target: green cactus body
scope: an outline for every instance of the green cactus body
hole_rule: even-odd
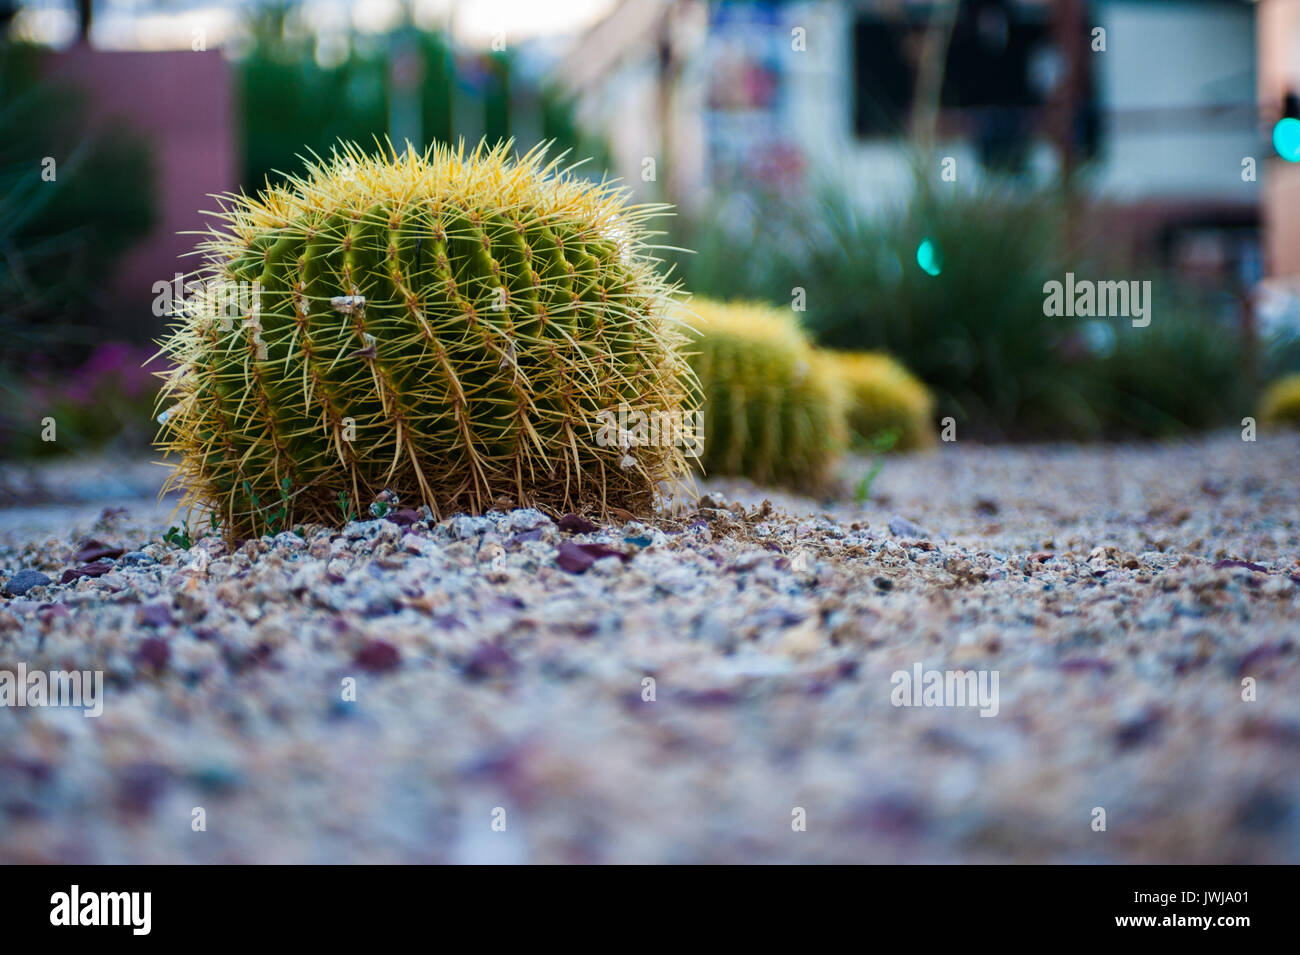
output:
[[[789,316],[767,305],[744,303],[724,304],[697,299],[693,302],[691,362],[703,392],[705,450],[701,463],[707,475],[742,475],[760,484],[784,485],[811,492],[825,488],[846,438],[844,395],[837,377],[828,373],[796,322]]]
[[[869,443],[883,434],[892,432],[897,438],[895,447],[902,451],[932,446],[936,439],[932,418],[933,398],[924,384],[893,358],[883,353],[859,352],[825,352],[826,356],[843,380],[849,397],[848,422],[853,435]]]
[[[159,443],[181,458],[171,478],[191,508],[214,511],[234,536],[272,531],[264,511],[288,487],[285,522],[340,522],[340,493],[360,506],[388,488],[406,505],[427,504],[435,514],[524,504],[561,509],[647,509],[661,486],[681,481],[688,471],[680,448],[601,446],[598,415],[623,403],[675,412],[692,392],[690,369],[677,350],[683,337],[667,308],[670,293],[646,244],[645,222],[662,208],[627,205],[625,192],[572,177],[537,150],[512,162],[508,145],[470,152],[440,148],[373,158],[348,145],[298,179],[255,198],[232,198],[205,244],[204,290],[185,309],[162,348],[175,367],[160,402],[167,410]],[[217,293],[246,289],[251,304],[233,319],[220,311]]]
[[[1260,402],[1260,417],[1265,425],[1281,427],[1300,428],[1300,374],[1291,374],[1278,379],[1266,388]]]

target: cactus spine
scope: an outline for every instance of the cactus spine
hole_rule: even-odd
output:
[[[306,174],[253,198],[228,198],[202,250],[201,287],[162,345],[175,368],[164,388],[161,445],[180,457],[170,483],[183,489],[189,508],[214,511],[232,536],[246,536],[276,529],[266,518],[266,506],[283,501],[282,523],[341,521],[340,494],[359,507],[387,488],[408,505],[427,504],[435,513],[528,505],[559,509],[650,508],[661,482],[677,483],[688,473],[679,447],[602,447],[597,414],[625,403],[672,412],[682,407],[691,390],[690,369],[676,349],[683,337],[667,308],[672,290],[658,273],[645,224],[664,207],[628,205],[625,191],[576,178],[539,148],[518,159],[504,143],[496,148],[411,150],[374,157],[349,144],[310,164]],[[252,292],[234,321],[221,308],[231,287]]]

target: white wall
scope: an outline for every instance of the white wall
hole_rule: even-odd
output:
[[[1241,107],[1254,104],[1255,62],[1254,14],[1251,6],[1196,2],[1156,3],[1118,0],[1094,4],[1095,23],[1107,30],[1107,51],[1092,54],[1098,93],[1104,113],[1102,152],[1090,179],[1099,195],[1120,200],[1187,198],[1256,202],[1258,185],[1241,181],[1241,158],[1262,155],[1267,143],[1247,121]],[[814,3],[795,8],[808,25],[809,56],[794,59],[793,91],[802,104],[795,113],[799,139],[818,168],[852,181],[864,202],[874,206],[905,198],[912,188],[907,156],[897,141],[855,139],[852,130],[852,10],[839,3]],[[939,155],[958,159],[958,184],[975,185],[981,169],[966,142],[939,143]],[[1054,175],[1056,163],[1051,147],[1042,142],[1032,152],[1031,166],[1042,178]],[[1219,115],[1204,107],[1237,106],[1236,111]]]
[[[1254,202],[1258,196],[1258,183],[1242,183],[1242,157],[1264,158],[1268,144],[1252,121],[1256,72],[1254,12],[1250,5],[1200,2],[1148,3],[1119,0],[1094,5],[1098,25],[1107,30],[1107,51],[1092,54],[1105,115],[1102,160],[1096,186],[1103,195],[1120,199],[1187,197]],[[1217,116],[1210,107],[1236,107]]]
[[[1103,116],[1102,153],[1089,179],[1098,195],[1120,201],[1187,199],[1256,202],[1261,184],[1241,182],[1242,157],[1255,156],[1262,180],[1271,147],[1265,133],[1252,123],[1256,70],[1254,6],[1245,4],[1100,0],[1091,7],[1097,24],[1107,30],[1107,51],[1091,54]],[[849,183],[863,204],[872,208],[906,201],[912,189],[911,154],[900,139],[858,140],[852,131],[852,4],[814,0],[781,8],[785,32],[798,25],[806,31],[807,51],[790,50],[787,76],[790,107],[783,116],[794,142],[802,149],[814,179],[825,177]],[[638,182],[641,157],[655,154],[657,139],[653,64],[635,56],[584,97],[582,116],[610,133],[618,170],[644,198],[656,198],[654,188]],[[697,51],[687,65],[677,105],[679,185],[687,198],[697,198],[706,178],[707,132],[703,125],[703,91],[710,65]],[[978,185],[981,168],[965,141],[939,142],[937,157],[952,156],[958,161],[958,189]],[[1042,141],[1031,152],[1031,167],[1041,182],[1055,175],[1056,158],[1050,145]]]
[[[872,208],[905,201],[912,188],[911,162],[900,141],[883,139],[861,142],[853,133],[853,57],[852,40],[853,18],[850,5],[837,3],[810,3],[791,8],[787,22],[804,26],[807,32],[807,53],[790,52],[790,96],[800,104],[791,113],[797,143],[803,146],[811,168],[818,174],[850,184],[865,207]]]

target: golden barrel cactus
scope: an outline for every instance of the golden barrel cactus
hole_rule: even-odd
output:
[[[537,149],[517,159],[506,145],[369,154],[350,144],[309,165],[307,173],[254,197],[229,197],[201,250],[206,262],[162,349],[175,369],[165,383],[160,444],[180,459],[169,482],[183,490],[189,508],[212,511],[232,537],[250,536],[302,522],[340,523],[347,498],[360,508],[386,490],[407,506],[427,505],[435,514],[531,504],[556,510],[648,509],[661,488],[689,475],[680,446],[617,447],[598,441],[601,412],[627,404],[673,413],[691,394],[690,369],[677,349],[682,339],[645,225],[664,207],[629,205],[625,190],[579,178]]]
[[[898,437],[894,446],[902,451],[932,446],[936,439],[933,420],[933,397],[924,384],[888,354],[869,352],[826,352],[827,357],[844,382],[849,397],[848,420],[852,433],[867,443],[890,431]]]
[[[688,352],[703,393],[704,470],[707,475],[741,475],[761,484],[781,485],[812,492],[826,488],[846,441],[845,397],[841,383],[827,368],[791,313],[758,303],[723,303],[697,299],[692,302],[694,335]]]
[[[1261,420],[1267,425],[1296,428],[1300,428],[1300,374],[1292,374],[1281,378],[1269,385],[1261,398],[1260,409]]]

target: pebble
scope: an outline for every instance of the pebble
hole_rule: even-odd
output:
[[[927,535],[917,524],[905,518],[896,515],[891,517],[888,523],[889,530],[893,536],[917,539],[923,538]]]
[[[45,587],[54,582],[43,573],[33,570],[22,570],[13,575],[5,584],[4,591],[9,596],[22,596],[35,587]]]
[[[347,540],[356,541],[374,540],[382,535],[387,527],[393,527],[390,523],[380,519],[373,519],[366,521],[354,521],[348,524],[344,529],[343,535]]]
[[[274,547],[293,551],[306,547],[306,542],[302,537],[295,533],[291,532],[283,532],[278,534],[273,538],[272,543]]]
[[[490,518],[461,515],[452,519],[450,523],[451,536],[457,540],[468,540],[486,533],[494,527]]]
[[[588,519],[579,515],[570,513],[561,517],[557,523],[557,527],[562,531],[573,534],[593,533],[599,529],[597,525]]]
[[[373,673],[381,673],[395,669],[401,663],[401,655],[397,648],[387,641],[376,639],[367,642],[356,654],[355,661],[361,668]]]
[[[171,654],[170,646],[166,639],[159,637],[148,637],[141,641],[137,653],[137,658],[144,666],[159,670],[166,668],[170,660]]]

